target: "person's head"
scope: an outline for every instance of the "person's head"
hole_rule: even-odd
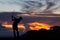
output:
[[[23,20],[22,16],[21,18],[20,16],[19,19]]]

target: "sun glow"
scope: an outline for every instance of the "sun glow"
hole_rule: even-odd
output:
[[[8,22],[3,22],[2,25],[3,26],[7,28],[12,28],[12,24],[8,24]],[[23,25],[25,24],[18,24],[18,28],[21,29],[26,30],[25,26]]]
[[[32,22],[27,24],[31,27],[28,27],[32,30],[38,30],[43,29],[50,30],[50,25],[43,23],[36,22]]]
[[[43,29],[50,30],[50,25],[44,23],[36,22],[30,22],[26,24],[28,25],[30,26],[28,26],[30,30],[38,30]],[[12,24],[10,24],[7,22],[3,22],[2,25],[3,26],[7,28],[12,28]],[[18,24],[18,28],[21,29],[23,29],[25,31],[26,30],[26,26],[23,24]]]
[[[55,14],[60,14],[60,11],[54,11],[56,12],[52,12]]]

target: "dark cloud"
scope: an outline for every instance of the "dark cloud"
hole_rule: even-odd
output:
[[[25,12],[29,13],[33,12],[52,12],[53,15],[53,11],[59,8],[58,2],[59,4],[59,2],[55,0],[54,1],[46,0],[42,1],[44,0],[36,1],[32,0],[34,1],[24,1],[25,3],[23,6],[22,11]],[[43,13],[45,14],[47,13],[45,13]],[[43,4],[43,2],[44,2],[44,3]],[[51,13],[48,13],[49,14]]]
[[[47,8],[45,10],[49,11],[47,10],[54,6],[57,5],[53,2],[47,2]]]

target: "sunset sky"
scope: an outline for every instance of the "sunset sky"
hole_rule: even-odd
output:
[[[45,26],[45,24],[48,25],[46,26],[47,28],[49,29],[50,26],[55,26],[56,25],[56,26],[60,26],[60,0],[0,0],[0,23],[1,25],[0,26],[1,26],[1,25],[3,26],[6,26],[4,29],[3,27],[0,27],[1,28],[1,31],[0,31],[0,37],[2,37],[2,35],[5,36],[8,34],[9,37],[12,34],[11,31],[9,31],[9,29],[8,29],[9,27],[12,26],[12,20],[11,20],[12,18],[11,17],[13,15],[13,16],[20,17],[21,16],[23,17],[23,19],[20,24],[23,24],[23,25],[21,25],[21,27],[19,26],[19,28],[23,29],[24,28],[25,31],[25,27],[27,29],[27,32],[28,30],[35,30],[35,29],[37,30],[40,29],[41,27],[40,27],[40,23],[43,28],[46,28],[42,26]],[[4,24],[4,22],[8,22],[7,25],[9,24],[10,26],[8,27],[6,25],[2,25],[2,24]],[[23,32],[23,30],[20,31],[21,34],[25,33]],[[34,24],[34,25],[32,25],[32,26],[35,26],[34,28],[33,27],[30,27],[31,26],[31,24]],[[31,23],[31,24],[27,24],[27,23]],[[29,28],[32,28],[32,29],[29,29]],[[39,25],[38,27],[36,26]],[[37,25],[35,25],[36,23]],[[30,25],[29,27],[28,25]],[[48,28],[47,26],[49,26]],[[10,32],[10,35],[9,35]],[[23,26],[23,28],[22,27]],[[6,30],[4,31],[4,30]],[[11,24],[11,25],[10,24]],[[11,30],[11,29],[10,29]],[[3,33],[3,34],[2,34]]]

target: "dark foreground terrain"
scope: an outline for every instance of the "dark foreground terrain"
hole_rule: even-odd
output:
[[[58,39],[59,38],[60,40],[60,27],[59,26],[55,26],[51,28],[53,30],[48,30],[42,29],[38,31],[29,31],[25,34],[21,36],[18,38],[0,38],[1,39],[9,40],[18,39],[22,40],[25,39],[23,40],[29,39],[27,40],[31,39],[29,40],[40,39]]]

